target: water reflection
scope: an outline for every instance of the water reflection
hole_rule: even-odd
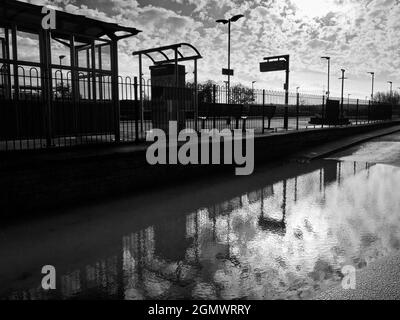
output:
[[[230,200],[199,208],[177,218],[165,218],[139,231],[123,236],[121,245],[113,249],[114,255],[84,265],[58,277],[60,286],[56,294],[45,294],[39,289],[15,291],[7,298],[16,299],[71,298],[160,299],[305,299],[313,297],[317,292],[338,283],[342,277],[340,271],[343,265],[351,264],[361,269],[372,261],[400,248],[400,205],[396,191],[400,185],[400,169],[389,166],[347,162],[322,161],[318,165],[255,190],[238,195]]]

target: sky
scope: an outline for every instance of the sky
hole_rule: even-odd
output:
[[[232,25],[232,67],[235,71],[233,82],[251,86],[251,81],[258,81],[255,85],[257,89],[282,90],[285,77],[284,72],[260,73],[259,64],[265,56],[291,54],[290,90],[295,91],[298,86],[301,92],[320,94],[327,90],[327,63],[320,56],[331,56],[331,94],[339,97],[341,88],[340,69],[346,69],[345,95],[363,99],[371,94],[371,77],[367,72],[374,71],[376,75],[375,91],[389,91],[388,81],[393,81],[396,91],[400,85],[400,76],[398,72],[400,67],[400,0],[137,0],[24,0],[34,4],[53,6],[58,9],[143,30],[138,36],[119,42],[120,74],[133,76],[138,74],[137,67],[139,61],[130,54],[134,51],[181,42],[191,43],[199,50],[203,57],[199,62],[199,81],[211,79],[221,84],[227,78],[222,75],[222,68],[227,68],[227,26],[215,23],[217,19],[226,18],[242,13],[245,17]],[[188,81],[192,76],[193,68],[191,64],[187,65]],[[147,78],[147,67],[151,64],[147,60],[145,66]]]

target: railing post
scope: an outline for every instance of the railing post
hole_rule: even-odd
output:
[[[368,106],[368,124],[370,124],[371,114],[371,101],[369,101]]]
[[[285,104],[284,113],[284,128],[287,132],[289,129],[289,109],[287,104]]]
[[[135,122],[135,141],[138,142],[139,142],[140,137],[139,134],[139,122],[140,114],[139,109],[138,90],[138,78],[136,77],[134,77],[134,104]]]
[[[112,40],[111,45],[111,64],[112,76],[111,74],[112,97],[114,109],[115,143],[119,143],[121,139],[120,124],[121,113],[120,110],[119,89],[118,82],[118,49],[117,40]]]
[[[263,108],[262,115],[262,133],[265,134],[265,89],[263,89],[263,102],[262,107],[263,105],[262,110]]]
[[[296,129],[298,132],[299,128],[299,109],[300,97],[300,93],[297,93],[296,98]]]
[[[213,88],[213,129],[216,129],[216,86],[214,83]]]
[[[357,99],[356,112],[356,125],[358,125],[359,115],[359,99]]]
[[[50,34],[48,30],[43,30],[41,34],[42,39],[40,40],[42,52],[41,61],[43,67],[41,68],[42,84],[42,97],[45,102],[45,114],[46,140],[46,147],[50,149],[53,145],[53,120],[52,97],[53,99],[52,90],[52,74],[50,64],[51,66],[51,51]]]

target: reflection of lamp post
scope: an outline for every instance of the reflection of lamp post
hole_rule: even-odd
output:
[[[230,59],[231,51],[231,23],[234,22],[235,22],[244,17],[244,15],[238,15],[234,16],[228,20],[224,19],[221,19],[216,21],[217,23],[228,24],[228,104],[230,101],[230,93],[229,95],[230,87],[231,67],[231,57]]]
[[[299,91],[300,87],[297,87],[296,89],[296,93],[299,94]]]
[[[369,72],[370,75],[371,73],[372,79],[372,90],[371,97],[371,101],[373,101],[374,97],[374,87],[375,73],[373,72]]]
[[[327,95],[327,99],[329,99],[330,95],[330,65],[331,57],[325,56],[327,57],[321,57],[321,59],[326,59],[328,62],[328,84]]]

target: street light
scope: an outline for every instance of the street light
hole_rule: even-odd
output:
[[[393,92],[393,82],[392,81],[388,81],[388,84],[390,84],[390,95],[392,98]]]
[[[320,58],[323,59],[327,60],[328,64],[328,84],[327,95],[327,99],[329,99],[330,95],[330,65],[331,57],[327,56],[322,57]]]
[[[300,87],[296,87],[296,93],[299,94],[299,91]]]
[[[372,78],[372,90],[371,97],[371,101],[373,101],[374,97],[374,87],[375,73],[373,72],[369,72],[367,73],[371,74]]]
[[[224,24],[228,24],[228,104],[230,101],[230,87],[231,67],[231,57],[230,59],[231,51],[231,23],[234,22],[235,22],[244,17],[244,15],[239,14],[241,15],[236,15],[229,19],[230,20],[224,19],[220,19],[215,21],[218,23]]]
[[[348,78],[345,78],[345,74],[346,70],[345,69],[341,69],[342,75],[342,77],[338,79],[342,80],[341,98],[341,117],[343,120],[344,116],[344,81]]]

